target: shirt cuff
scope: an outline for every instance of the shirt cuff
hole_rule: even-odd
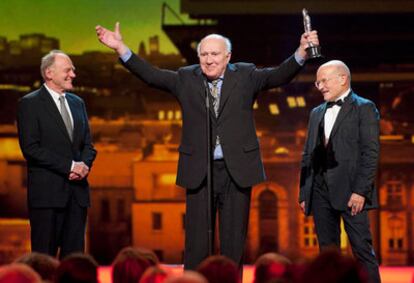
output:
[[[121,56],[120,57],[120,58],[124,63],[128,61],[132,55],[132,53],[130,49],[128,49],[126,53]]]
[[[303,57],[299,55],[298,51],[296,51],[294,55],[296,61],[299,65],[303,66],[305,63],[305,58],[303,58]]]
[[[70,171],[72,172],[75,164],[75,161],[72,161],[71,167]]]

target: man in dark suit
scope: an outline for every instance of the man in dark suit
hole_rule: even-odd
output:
[[[253,116],[253,105],[258,92],[288,83],[299,71],[307,56],[305,50],[309,41],[317,45],[319,44],[316,31],[302,35],[300,47],[295,53],[277,68],[258,69],[253,64],[243,63],[230,64],[231,50],[230,40],[218,34],[209,35],[202,39],[197,48],[200,64],[184,67],[175,72],[156,68],[132,53],[124,43],[117,23],[113,32],[100,26],[95,27],[100,41],[117,52],[126,68],[149,85],[168,91],[178,99],[182,109],[183,125],[181,143],[179,147],[179,158],[176,184],[186,189],[186,234],[184,263],[185,269],[195,269],[200,262],[208,256],[207,215],[207,192],[206,185],[207,163],[207,130],[205,96],[207,84],[210,90],[211,112],[213,170],[213,213],[212,218],[214,223],[217,209],[219,216],[220,242],[220,252],[241,266],[247,230],[250,203],[251,187],[256,184],[265,180],[265,178]]]
[[[351,89],[351,75],[347,66],[342,61],[334,60],[321,65],[318,70],[315,85],[322,94],[325,102],[312,110],[309,121],[307,138],[304,149],[301,167],[300,192],[299,201],[301,208],[306,215],[313,214],[316,232],[321,250],[331,246],[340,247],[340,219],[343,219],[345,227],[354,255],[365,267],[370,276],[372,282],[380,282],[377,260],[372,245],[372,241],[367,210],[378,207],[377,194],[374,185],[379,155],[379,114],[374,103],[355,94]]]
[[[66,54],[58,50],[53,50],[42,58],[41,67],[41,73],[45,83],[41,88],[21,98],[18,105],[17,121],[20,147],[27,162],[28,176],[28,201],[32,251],[44,253],[56,256],[60,246],[59,256],[62,258],[73,252],[82,252],[84,248],[84,240],[87,212],[87,207],[90,206],[89,187],[86,179],[96,155],[91,139],[87,115],[84,103],[77,95],[65,92],[73,88],[72,82],[75,77],[75,69],[71,60]]]

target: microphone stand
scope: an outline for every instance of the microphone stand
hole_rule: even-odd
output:
[[[209,98],[210,94],[210,90],[206,79],[203,80],[205,91],[205,101],[206,109],[207,143],[207,185],[206,183],[207,191],[207,219],[208,223],[207,224],[208,254],[209,256],[213,255],[213,239],[212,206],[212,165],[211,142],[211,132],[210,109],[210,102]]]

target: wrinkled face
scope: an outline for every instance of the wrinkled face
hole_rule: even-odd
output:
[[[347,77],[345,74],[338,72],[338,68],[334,66],[326,66],[324,67],[320,67],[317,72],[317,77],[315,83],[315,85],[322,94],[325,101],[335,101],[340,96],[347,90],[349,86],[347,81]]]
[[[200,49],[199,58],[201,69],[208,79],[213,80],[218,78],[223,75],[230,60],[231,53],[227,51],[225,43],[223,39],[215,38],[207,38],[202,41],[200,45]]]
[[[63,54],[56,54],[54,63],[50,67],[46,69],[45,73],[46,79],[46,83],[50,88],[59,93],[62,93],[68,90],[74,89],[73,88],[72,80],[76,77],[75,72],[75,68],[72,62],[69,57]]]

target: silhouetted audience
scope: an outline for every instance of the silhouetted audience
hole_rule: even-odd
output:
[[[59,265],[59,261],[49,255],[36,252],[31,252],[20,257],[15,260],[15,263],[20,263],[25,264],[29,266],[40,275],[41,279],[45,282],[53,282],[56,271]]]
[[[367,274],[361,265],[354,259],[350,257],[342,255],[337,249],[330,249],[324,251],[306,267],[302,277],[302,281],[308,283],[351,283],[367,283],[369,282]]]
[[[254,278],[253,283],[266,283],[271,281],[275,281],[277,279],[282,282],[287,281],[290,277],[289,267],[291,266],[292,262],[286,257],[282,255],[275,253],[267,253],[262,255],[256,260],[255,265]]]
[[[199,273],[194,271],[192,271],[186,270],[188,271],[184,271],[183,274],[182,274],[178,276],[172,276],[168,277],[164,283],[209,283],[205,277]],[[228,283],[225,281],[223,281],[223,283]]]
[[[112,264],[112,283],[138,283],[147,268],[151,266],[150,261],[142,255],[142,253],[137,249],[133,247],[126,247],[120,251],[114,260]]]
[[[55,282],[58,283],[98,283],[98,276],[97,271],[98,265],[92,256],[86,254],[78,253],[74,253],[64,258],[61,262],[59,266],[56,271],[56,275]]]
[[[230,259],[224,256],[220,255],[214,255],[216,256],[211,256],[204,260],[200,264],[197,268],[197,271],[203,275],[207,279],[209,283],[220,283],[224,282],[229,283],[239,283],[240,281],[239,270],[236,264]]]
[[[151,250],[146,248],[140,247],[128,247],[134,249],[141,255],[146,259],[148,260],[151,266],[155,266],[159,264],[159,260],[156,254]],[[127,249],[129,248],[124,248]]]
[[[0,283],[41,283],[41,277],[30,267],[24,264],[18,263],[14,263],[6,265],[0,267]]]
[[[161,283],[165,281],[168,276],[168,274],[165,270],[158,266],[150,266],[150,267],[146,269],[139,282],[140,283]]]

